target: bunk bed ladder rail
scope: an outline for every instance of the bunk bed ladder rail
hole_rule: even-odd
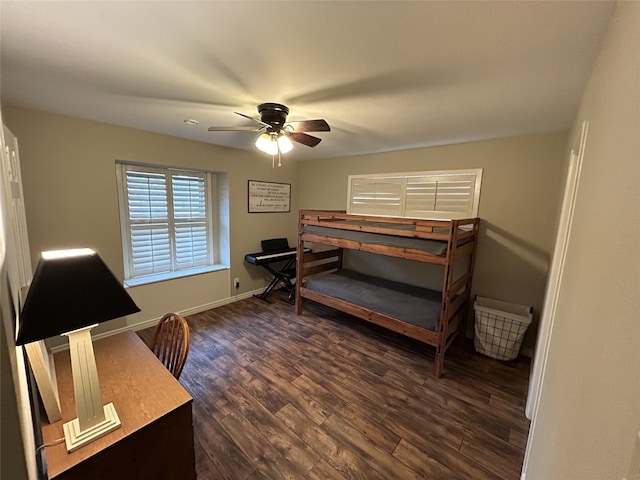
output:
[[[438,344],[436,348],[435,365],[435,375],[438,379],[441,375],[444,359],[444,355],[459,333],[466,328],[466,319],[468,312],[472,276],[475,257],[475,246],[477,242],[477,220],[472,226],[473,249],[469,257],[470,266],[468,271],[458,279],[454,281],[454,270],[457,253],[461,225],[458,220],[451,220],[449,227],[446,255],[444,266],[441,309],[438,327]],[[457,293],[463,290],[461,294]]]
[[[446,335],[448,330],[449,294],[449,287],[453,269],[451,264],[452,256],[452,248],[455,244],[452,240],[450,233],[448,236],[446,254],[446,260],[444,264],[444,272],[441,293],[442,297],[441,304],[440,316],[438,324],[438,340],[436,348],[435,361],[435,374],[436,378],[440,377],[442,373],[442,369],[444,361],[444,355],[446,351]],[[450,229],[453,225],[453,222],[451,222]]]
[[[471,308],[471,291],[475,265],[479,235],[480,218],[475,218],[472,225],[472,249],[469,255],[469,268],[467,272],[468,277],[466,286],[467,298],[467,304],[465,310],[465,315],[461,326],[461,330],[465,336],[466,335],[467,325]]]
[[[298,234],[297,239],[296,262],[296,273],[295,296],[295,310],[297,315],[301,315],[302,311],[302,297],[300,293],[300,290],[304,276],[303,270],[304,264],[304,242],[301,235],[302,231],[304,214],[302,210],[299,210],[298,217]]]

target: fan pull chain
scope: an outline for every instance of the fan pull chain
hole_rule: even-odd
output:
[[[279,146],[278,147],[278,167],[280,167],[282,166],[281,161],[281,152]],[[275,155],[272,155],[272,168],[275,168]],[[276,144],[277,146],[277,143]]]

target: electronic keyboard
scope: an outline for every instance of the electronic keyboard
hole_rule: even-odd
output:
[[[276,262],[276,261],[287,260],[296,256],[297,249],[295,248],[289,248],[285,250],[273,251],[261,252],[253,253],[245,255],[245,261],[252,264],[259,265]],[[305,249],[306,252],[310,249]]]
[[[279,283],[283,283],[289,291],[289,295],[288,302],[291,303],[295,294],[295,290],[292,280],[295,279],[295,265],[297,249],[295,247],[290,248],[286,238],[275,238],[261,241],[262,252],[252,253],[245,255],[245,261],[252,264],[261,266],[267,270],[272,276],[272,280],[262,293],[256,296],[261,299],[266,301],[268,295]],[[283,261],[286,263],[277,270],[275,269],[270,264]],[[305,254],[312,251],[308,248],[304,248]]]

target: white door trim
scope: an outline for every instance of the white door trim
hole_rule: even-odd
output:
[[[538,335],[529,386],[526,408],[526,416],[532,421],[529,432],[529,439],[535,427],[537,413],[542,392],[548,357],[548,351],[556,315],[556,311],[563,274],[567,251],[570,239],[571,229],[585,148],[589,124],[588,121],[584,121],[577,149],[572,149],[569,167],[566,180],[556,240],[545,294],[545,298],[541,314]],[[529,454],[529,441],[525,453],[521,478],[525,480]]]

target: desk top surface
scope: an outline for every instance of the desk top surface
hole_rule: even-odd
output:
[[[192,401],[192,397],[171,374],[137,335],[133,332],[127,332],[94,341],[94,350],[103,400],[103,404],[113,403],[122,423],[121,427],[71,453],[67,453],[64,442],[54,446],[46,447],[45,454],[49,478],[53,477],[114,444],[156,420]],[[52,424],[43,423],[42,430],[44,444],[64,437],[63,424],[76,418],[75,403],[69,353],[68,349],[54,355],[62,419]]]

